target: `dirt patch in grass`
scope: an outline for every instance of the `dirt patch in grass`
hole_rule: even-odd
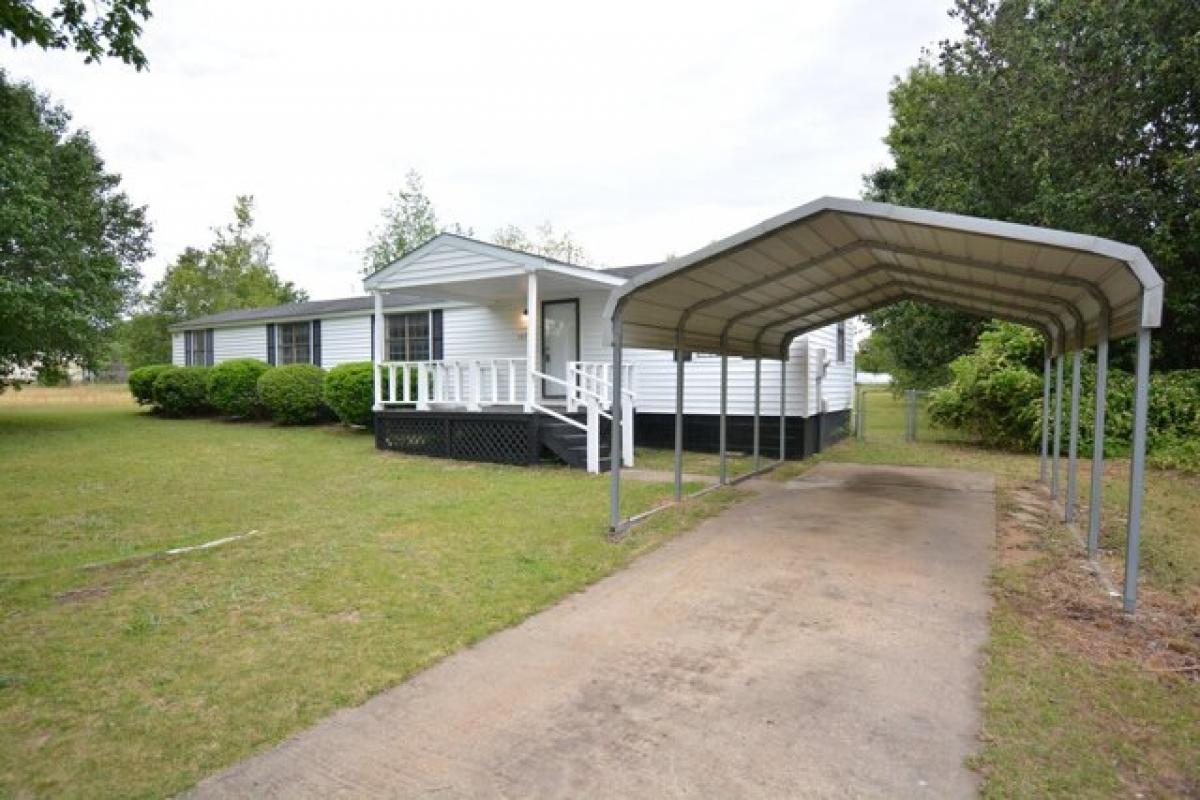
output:
[[[1082,553],[1075,534],[1059,522],[1042,486],[1007,478],[1000,482],[997,523],[998,565],[995,581],[996,600],[986,666],[984,749],[973,763],[985,777],[984,796],[1099,796],[1200,797],[1200,760],[1194,756],[1200,746],[1200,609],[1190,596],[1143,587],[1136,616],[1126,615]]]
[[[62,592],[55,595],[55,600],[61,604],[77,604],[84,603],[102,598],[108,595],[109,591],[107,587],[101,586],[86,586]]]

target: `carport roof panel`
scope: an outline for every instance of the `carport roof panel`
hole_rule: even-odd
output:
[[[627,346],[673,349],[678,329],[684,349],[711,353],[723,349],[731,355],[779,357],[795,335],[903,299],[917,299],[1032,325],[1050,336],[1057,351],[1094,344],[1100,337],[1105,313],[1109,313],[1109,333],[1114,339],[1160,323],[1163,283],[1141,249],[1093,236],[885,204],[824,197],[644,273],[612,292],[606,311],[608,318],[621,303],[624,341]]]

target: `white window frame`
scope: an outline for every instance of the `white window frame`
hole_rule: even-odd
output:
[[[384,321],[385,328],[384,337],[385,361],[413,362],[422,361],[431,361],[433,357],[433,318],[434,308],[423,311],[399,312],[385,314]],[[411,350],[406,322],[405,348],[405,357],[397,359],[392,358],[391,320],[398,317],[408,318],[416,316],[424,313],[426,320],[426,349],[429,355],[423,359],[410,358]]]
[[[313,364],[313,356],[314,338],[313,331],[313,320],[304,321],[275,323],[275,336],[276,364],[283,365],[300,363]],[[282,336],[285,327],[306,326],[308,330],[307,343],[307,360],[297,360],[287,361],[284,357],[284,348]],[[290,350],[294,352],[295,348],[294,344],[290,346]]]

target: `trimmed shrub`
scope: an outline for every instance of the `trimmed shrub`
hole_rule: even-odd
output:
[[[225,361],[211,368],[208,375],[207,396],[209,404],[222,414],[231,417],[245,418],[258,415],[261,410],[257,391],[258,379],[272,367],[262,361],[250,358]]]
[[[354,362],[342,364],[331,369],[324,377],[323,392],[324,402],[343,423],[350,425],[368,426],[372,423],[373,391],[373,366],[371,362]]]
[[[153,400],[158,409],[166,416],[181,417],[201,415],[211,410],[207,400],[207,379],[210,368],[201,366],[181,367],[172,366],[160,373],[154,381]]]
[[[274,368],[262,374],[257,385],[259,400],[269,417],[282,424],[300,424],[316,422],[320,419],[322,410],[322,393],[324,370],[312,364],[292,364]]]
[[[169,364],[155,364],[141,367],[130,372],[128,376],[128,384],[131,394],[139,405],[154,405],[153,389],[155,381],[162,372],[173,367]]]

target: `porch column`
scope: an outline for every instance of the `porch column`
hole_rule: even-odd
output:
[[[526,394],[523,409],[527,414],[533,410],[533,405],[537,400],[537,390],[539,381],[535,380],[534,371],[539,369],[540,363],[538,358],[539,348],[540,310],[538,294],[538,276],[536,270],[530,270],[527,274],[527,288],[526,311],[527,328],[526,357],[527,361],[526,378]]]
[[[623,340],[622,311],[619,305],[614,311],[612,322],[612,363],[613,369],[612,382],[613,400],[611,406],[610,457],[610,531],[613,535],[619,532],[621,520],[620,507],[620,475],[622,463],[622,427],[624,423],[622,411],[624,405],[621,401]]]
[[[1077,496],[1078,461],[1077,457],[1081,370],[1081,351],[1077,350],[1073,353],[1072,364],[1072,385],[1069,423],[1070,427],[1069,434],[1067,480],[1067,492],[1064,510],[1064,521],[1071,522],[1075,519]]]
[[[1089,522],[1087,544],[1088,558],[1096,558],[1100,534],[1103,488],[1105,423],[1106,407],[1109,323],[1107,311],[1101,317],[1096,354],[1097,364],[1095,398],[1092,470],[1089,503]]]
[[[675,337],[676,377],[674,434],[675,438],[674,467],[674,497],[677,503],[682,500],[683,470],[683,425],[685,369],[684,356],[682,345],[682,332],[677,329]]]
[[[1040,469],[1040,480],[1044,485],[1048,480],[1049,415],[1050,411],[1051,373],[1051,359],[1048,343],[1044,359],[1043,392],[1041,422],[1041,446]]]
[[[1150,328],[1140,327],[1137,334],[1137,356],[1135,378],[1134,416],[1131,448],[1129,498],[1123,607],[1125,612],[1132,614],[1136,606],[1140,551],[1140,539],[1144,486],[1144,476],[1149,380],[1150,344]]]
[[[374,291],[374,313],[373,382],[373,395],[374,399],[373,410],[380,412],[383,408],[382,371],[381,365],[384,360],[385,334],[386,334],[382,292]]]

